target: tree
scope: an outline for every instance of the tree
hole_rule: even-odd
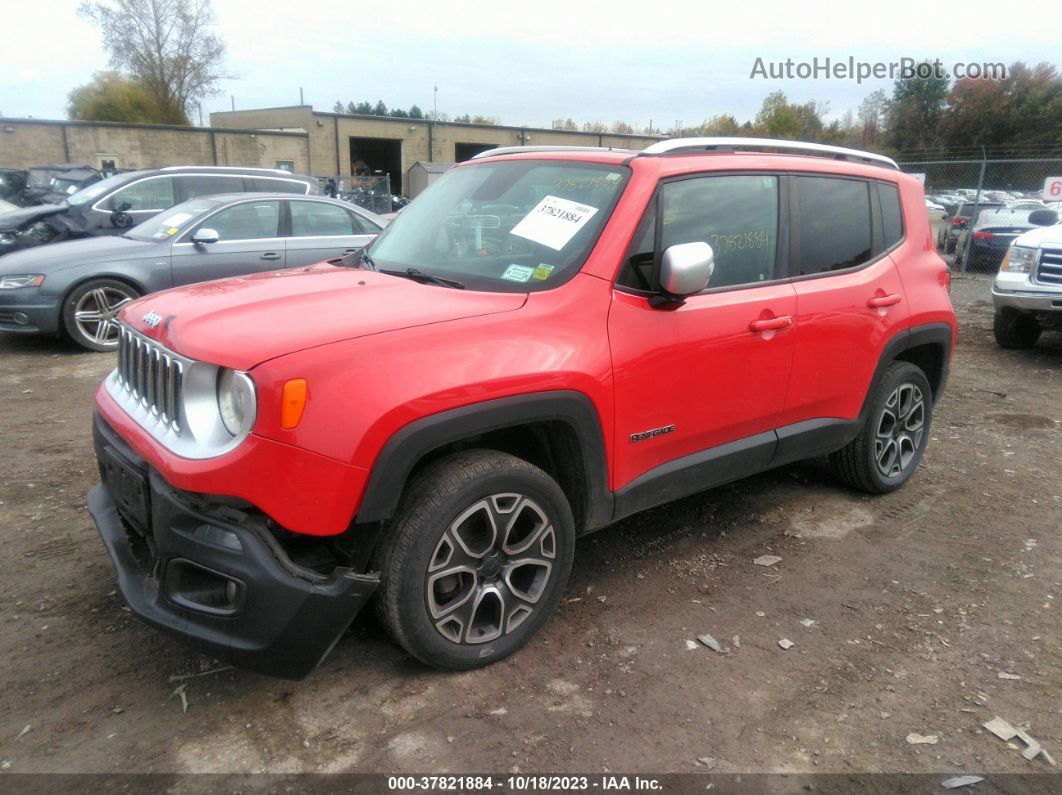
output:
[[[333,108],[333,112],[338,114],[339,113],[344,113],[345,109],[343,103],[337,100]]]
[[[947,147],[1007,147],[1009,155],[1023,151],[1028,154],[1031,146],[1043,151],[1056,149],[1062,142],[1062,79],[1054,66],[1044,62],[1031,68],[1019,61],[1009,67],[1006,78],[1001,80],[965,78],[956,81],[948,95],[947,106],[941,118],[940,130],[942,142]]]
[[[353,108],[350,112],[353,113],[365,115],[373,115],[373,105],[368,101],[363,101],[356,104],[350,103]]]
[[[424,115],[423,111],[416,104],[412,104],[408,112],[408,118],[413,119],[423,119]]]
[[[895,83],[888,116],[889,131],[888,142],[893,149],[900,152],[922,152],[938,145],[940,138],[940,125],[948,95],[948,78],[937,72],[929,62],[924,62],[917,67],[915,76],[898,79]],[[918,77],[918,71],[930,74],[926,77]]]
[[[96,24],[101,29],[103,46],[114,69],[125,72],[152,94],[162,120],[187,125],[189,112],[202,99],[217,93],[216,82],[226,76],[222,71],[226,45],[210,30],[216,21],[209,0],[106,0],[102,2],[83,2],[79,9],[80,14]]]
[[[472,119],[470,115],[466,113],[466,114],[454,117],[453,121],[460,123],[471,123]]]
[[[394,108],[389,111],[388,116],[396,118],[408,118],[407,112],[405,110],[398,108]]]
[[[376,104],[371,111],[373,115],[380,116],[386,116],[388,112],[386,105],[381,98]]]
[[[760,110],[756,117],[756,129],[760,134],[770,138],[793,139],[797,138],[804,129],[805,121],[797,107],[790,104],[784,92],[776,91],[768,95],[764,100]]]
[[[611,130],[613,133],[622,134],[634,134],[634,130],[633,126],[626,122],[622,121],[617,121],[613,123]]]
[[[862,126],[861,135],[861,146],[868,148],[874,147],[880,138],[887,134],[887,125],[890,107],[890,102],[884,89],[878,89],[867,96],[860,105],[857,112],[859,120]]]
[[[485,116],[476,114],[471,117],[471,122],[475,124],[492,125],[498,124],[498,118],[491,116]]]
[[[581,129],[585,132],[598,133],[604,133],[608,132],[607,124],[599,121],[597,122],[584,122]]]
[[[68,95],[68,111],[70,119],[135,123],[159,123],[164,121],[152,93],[143,85],[112,71],[96,73],[90,82],[74,89]],[[183,123],[188,123],[186,118]]]

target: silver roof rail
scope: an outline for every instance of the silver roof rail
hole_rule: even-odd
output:
[[[248,167],[223,166],[200,166],[185,165],[181,166],[167,166],[159,168],[160,171],[169,171],[193,169],[200,169],[210,171],[238,171],[245,172],[249,171],[262,172],[266,172],[291,176],[300,176],[282,169],[250,166]]]
[[[655,155],[720,151],[751,150],[755,151],[772,150],[781,150],[786,153],[809,155],[862,162],[899,170],[897,163],[890,158],[883,155],[837,146],[788,140],[740,137],[693,137],[691,138],[678,138],[655,143],[642,150],[641,155]]]
[[[474,155],[471,159],[480,159],[488,157],[520,153],[577,151],[582,152],[592,151],[601,152],[628,152],[634,155],[637,150],[607,147],[563,145],[535,145],[531,146],[510,146],[500,147],[484,151]]]

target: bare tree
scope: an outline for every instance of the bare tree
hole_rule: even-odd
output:
[[[105,0],[105,2],[83,2],[78,12],[101,29],[104,49],[109,53],[111,66],[126,72],[149,90],[158,104],[161,118],[171,122],[187,124],[189,111],[203,98],[216,93],[215,83],[226,75],[221,71],[226,49],[223,41],[211,31],[215,17],[209,0]]]

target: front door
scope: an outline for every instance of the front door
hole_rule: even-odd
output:
[[[783,176],[765,174],[696,176],[663,182],[640,228],[616,287],[609,319],[609,338],[613,357],[616,403],[615,462],[612,489],[621,490],[643,476],[666,475],[661,484],[668,499],[697,488],[668,491],[667,476],[713,459],[736,477],[766,466],[774,452],[774,429],[784,405],[794,354],[796,299],[793,286],[784,279],[787,247],[779,222],[784,206]],[[712,246],[716,265],[707,290],[670,309],[653,307],[649,299],[660,254],[670,245],[702,241]]]
[[[250,200],[231,205],[212,214],[183,236],[172,248],[172,272],[174,286],[277,269],[285,268],[285,242],[280,231],[281,201],[275,200]],[[216,230],[219,238],[217,242],[206,244],[191,243],[191,238],[197,230],[204,228]]]

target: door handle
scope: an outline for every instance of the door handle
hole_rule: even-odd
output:
[[[349,254],[354,253],[360,250],[361,249],[355,248],[348,248],[344,250],[344,254]]]
[[[259,258],[262,260],[275,261],[280,259],[282,257],[278,254],[273,252],[269,252],[264,254]]]
[[[899,294],[889,294],[887,295],[876,295],[867,300],[867,306],[870,308],[885,308],[899,303],[902,299]]]
[[[751,332],[759,332],[783,329],[793,325],[793,318],[790,316],[779,316],[777,317],[756,320],[751,322],[749,327]]]

